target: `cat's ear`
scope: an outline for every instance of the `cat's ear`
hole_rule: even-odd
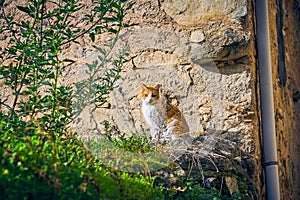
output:
[[[142,84],[142,89],[145,90],[147,89],[147,86],[144,84]]]
[[[158,90],[160,89],[161,85],[162,84],[157,84],[154,88]]]

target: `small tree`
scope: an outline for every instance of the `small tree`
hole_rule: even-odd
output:
[[[58,81],[64,69],[75,61],[68,59],[60,59],[61,50],[68,44],[76,42],[80,38],[87,35],[94,41],[95,35],[107,32],[113,33],[117,37],[120,30],[123,26],[124,8],[121,1],[115,0],[93,1],[93,6],[81,21],[88,24],[86,29],[75,26],[72,20],[76,19],[76,15],[83,7],[79,0],[64,0],[60,1],[38,0],[29,0],[26,6],[17,6],[15,7],[25,15],[22,21],[17,21],[13,15],[8,16],[6,12],[6,7],[5,0],[0,0],[1,14],[0,22],[3,27],[0,31],[0,34],[4,35],[8,37],[8,44],[0,53],[0,59],[7,64],[0,63],[0,80],[3,79],[6,85],[12,89],[13,93],[13,103],[9,106],[5,100],[1,100],[0,104],[8,108],[7,120],[11,120],[16,115],[29,122],[33,122],[37,126],[45,131],[58,134],[66,132],[67,125],[72,119],[72,90],[70,86],[60,85]],[[93,91],[96,95],[94,101],[105,102],[105,97],[113,88],[113,84],[118,77],[122,67],[122,56],[117,60],[111,62],[115,67],[108,70],[105,76],[94,80]],[[86,85],[76,85],[80,93]],[[102,64],[109,61],[105,60]]]
[[[96,160],[72,134],[68,132],[68,124],[73,120],[72,97],[76,96],[70,87],[59,82],[62,72],[75,61],[68,59],[61,59],[60,53],[65,46],[71,43],[76,43],[79,38],[87,36],[93,41],[98,34],[110,32],[114,37],[109,48],[113,48],[120,30],[123,26],[123,21],[125,6],[118,0],[109,0],[93,1],[92,7],[88,10],[86,16],[81,21],[86,24],[86,29],[74,25],[73,20],[76,20],[76,14],[84,8],[80,0],[32,0],[24,1],[26,6],[17,6],[13,7],[23,16],[21,21],[16,20],[16,14],[8,15],[7,8],[12,5],[7,5],[5,0],[0,0],[0,36],[6,39],[7,45],[0,49],[0,81],[10,88],[12,93],[12,104],[1,96],[0,103],[0,198],[9,199],[27,198],[32,199],[40,198],[51,199],[63,198],[80,199],[99,199],[99,195],[114,198],[120,197],[118,182],[106,176],[106,172]],[[95,94],[90,102],[106,102],[105,96],[113,89],[113,84],[117,80],[122,69],[123,55],[114,60],[108,59],[107,55],[110,51],[103,51],[102,64],[110,63],[111,67],[102,75],[95,77],[92,87]],[[76,85],[77,93],[88,91],[86,87],[91,85],[82,84]],[[94,65],[91,70],[96,73],[95,69],[101,67]],[[100,182],[106,183],[99,186]]]

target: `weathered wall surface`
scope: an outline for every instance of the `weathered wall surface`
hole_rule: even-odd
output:
[[[206,145],[212,155],[221,160],[220,164],[223,171],[236,173],[240,176],[246,176],[258,186],[260,173],[261,175],[258,130],[257,109],[255,56],[253,29],[253,6],[251,0],[232,0],[228,1],[192,0],[185,1],[163,0],[159,1],[151,0],[136,0],[125,3],[136,2],[126,15],[125,22],[128,26],[122,30],[112,55],[116,54],[123,47],[128,50],[128,60],[122,73],[122,78],[117,82],[115,90],[110,94],[108,104],[102,108],[97,108],[93,105],[84,107],[72,126],[82,138],[87,139],[103,132],[103,121],[108,120],[122,132],[130,135],[134,133],[147,134],[149,129],[141,113],[141,101],[139,95],[142,83],[151,85],[161,84],[164,91],[181,110],[185,116],[192,132],[202,132],[208,139]],[[89,78],[88,65],[96,61],[101,53],[96,47],[101,47],[109,36],[97,37],[94,44],[84,38],[79,41],[80,45],[76,44],[68,47],[62,52],[62,56],[67,57],[77,62],[63,73],[62,83],[66,83],[72,85],[77,82]],[[259,187],[253,190],[252,198],[260,194]],[[78,14],[78,17],[84,17],[84,12]],[[236,178],[233,182],[237,184]],[[235,171],[235,167],[240,169]]]
[[[286,1],[279,0],[281,1],[269,1],[270,31],[271,35],[273,76],[274,93],[275,115],[278,154],[281,196],[282,199],[300,199],[300,164],[299,160],[300,146],[300,141],[299,137],[300,129],[300,103],[299,98],[300,78],[299,69],[300,47],[299,35],[300,35],[300,0]]]
[[[125,66],[121,80],[116,84],[117,88],[110,94],[109,105],[105,108],[86,107],[76,121],[75,128],[81,134],[82,138],[88,138],[94,135],[98,135],[103,129],[102,120],[108,120],[121,131],[129,135],[134,133],[147,134],[149,129],[143,118],[141,111],[141,101],[139,95],[142,83],[151,85],[161,84],[164,91],[183,112],[192,132],[199,132],[211,135],[214,139],[206,141],[212,154],[221,157],[228,157],[222,161],[225,165],[221,167],[226,171],[238,165],[244,169],[243,174],[250,177],[258,185],[261,172],[256,105],[256,73],[254,56],[255,54],[253,34],[253,13],[251,1],[170,1],[138,0],[128,12],[125,21],[128,26],[121,33],[116,48],[126,47],[129,51],[128,62]],[[100,53],[88,44],[84,47],[73,48],[69,55],[79,55],[81,61],[70,72],[66,73],[68,81],[73,82],[84,77],[82,73],[86,70],[86,63],[91,63]],[[104,41],[100,39],[94,44],[99,45]],[[229,161],[229,157],[235,160],[234,162]],[[259,186],[256,192],[260,193]]]
[[[165,1],[161,2],[153,1],[137,1],[129,12],[125,21],[129,26],[125,28],[120,36],[119,46],[124,46],[128,48],[130,61],[125,67],[122,78],[118,83],[118,87],[110,96],[111,109],[99,109],[95,111],[96,122],[100,123],[105,117],[109,117],[122,131],[129,134],[138,132],[143,134],[149,129],[144,121],[140,110],[141,104],[139,95],[142,83],[147,84],[162,84],[165,91],[169,91],[185,115],[193,131],[203,131],[210,129],[221,131],[239,132],[237,136],[246,143],[241,144],[246,152],[250,153],[254,147],[250,147],[247,142],[252,143],[252,124],[246,121],[247,115],[252,112],[251,71],[251,58],[248,56],[251,42],[251,36],[250,31],[244,28],[247,15],[247,1],[239,1],[221,2],[210,4],[205,1]],[[97,52],[89,47],[85,47],[84,57],[90,62],[97,57]],[[83,71],[85,61],[81,61],[83,65],[76,66]],[[91,128],[87,132],[91,133]]]

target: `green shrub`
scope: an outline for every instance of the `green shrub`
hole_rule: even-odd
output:
[[[0,129],[1,133],[0,138],[1,143],[0,156],[1,160],[0,171],[0,199],[18,199],[22,198],[35,199],[101,199],[107,198],[112,199],[131,199],[150,198],[160,195],[160,191],[152,187],[152,181],[140,175],[130,175],[126,173],[114,171],[104,166],[87,151],[82,142],[77,139],[73,136],[67,137],[51,136],[35,128],[33,124],[27,124],[14,117],[14,122],[6,123],[7,116],[0,114]]]
[[[7,16],[5,0],[0,0],[1,14],[0,22],[3,26],[0,33],[9,38],[8,44],[0,54],[1,63],[0,68],[0,80],[10,87],[13,94],[13,104],[7,104],[6,99],[1,99],[0,106],[6,110],[0,110],[0,156],[1,160],[0,171],[0,199],[121,199],[134,199],[136,196],[133,188],[143,188],[142,196],[149,199],[155,189],[142,177],[132,176],[126,176],[104,166],[93,156],[87,150],[81,141],[69,131],[68,124],[73,120],[72,102],[73,90],[68,86],[59,84],[59,79],[64,69],[75,61],[67,59],[61,60],[59,54],[65,45],[75,42],[78,38],[88,35],[93,41],[98,33],[109,32],[118,35],[119,31],[123,26],[122,21],[124,14],[124,7],[121,1],[115,0],[93,1],[93,7],[83,20],[90,24],[89,29],[81,29],[72,25],[70,21],[82,7],[80,1],[74,0],[53,1],[41,0],[29,0],[27,6],[17,6],[17,9],[25,15],[23,22],[14,21],[14,16]],[[109,62],[114,67],[107,70],[103,77],[94,80],[92,92],[96,94],[92,102],[105,102],[105,97],[113,88],[113,84],[118,78],[124,60],[122,56],[115,60],[106,59],[105,54],[102,61]],[[77,85],[76,89],[80,91],[84,90],[88,85]],[[53,3],[54,9],[48,10],[46,4]],[[132,188],[128,187],[128,180]]]
[[[137,153],[146,153],[150,152],[154,150],[154,145],[150,140],[148,137],[138,134],[134,134],[128,137],[127,137],[118,130],[115,128],[113,131],[108,121],[104,121],[105,135],[110,143],[111,143],[116,147],[122,149],[122,150]]]

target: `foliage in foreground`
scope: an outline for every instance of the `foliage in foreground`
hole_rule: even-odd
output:
[[[11,100],[0,98],[0,156],[1,160],[0,169],[0,199],[98,199],[102,198],[115,199],[143,199],[159,195],[151,185],[151,181],[139,175],[127,176],[120,172],[106,168],[88,152],[82,143],[68,129],[69,123],[73,120],[72,97],[76,97],[70,86],[64,85],[59,82],[63,70],[69,67],[74,61],[67,59],[62,60],[59,56],[65,45],[76,42],[78,38],[88,35],[93,42],[98,34],[109,32],[117,38],[120,30],[123,26],[122,21],[126,7],[120,1],[116,0],[93,1],[93,6],[81,22],[87,24],[86,30],[75,26],[72,20],[76,19],[76,13],[82,9],[81,1],[75,0],[52,1],[46,0],[29,0],[25,6],[14,6],[24,19],[21,23],[6,9],[10,6],[4,0],[0,0],[1,11],[0,20],[1,29],[0,34],[7,38],[8,45],[0,49],[0,81],[12,93]],[[105,103],[105,96],[112,90],[114,81],[119,78],[118,74],[122,68],[123,59],[112,60],[108,58],[109,51],[102,50],[101,62],[96,67],[110,66],[103,75],[93,75],[91,85],[76,85],[77,92],[83,94],[91,91],[95,95],[87,101]],[[112,44],[107,48],[112,48],[116,39],[112,39]]]
[[[107,199],[146,199],[163,197],[160,191],[152,187],[152,181],[140,175],[131,175],[106,168],[88,152],[82,143],[74,136],[64,137],[60,137],[42,132],[33,123],[29,124],[22,121],[16,116],[13,121],[6,123],[7,116],[0,114],[0,129],[1,133],[0,138],[1,144],[0,155],[1,159],[0,172],[0,199],[18,199],[22,198],[35,199]]]
[[[175,188],[163,188],[153,184],[154,179],[140,174],[131,174],[114,170],[105,166],[92,155],[86,149],[82,142],[73,135],[62,137],[45,133],[33,124],[29,124],[22,121],[15,115],[14,121],[6,122],[7,116],[0,114],[0,129],[1,133],[0,138],[1,143],[0,156],[1,160],[0,171],[0,199],[18,199],[22,198],[29,199],[196,199],[220,199],[219,191],[215,190],[208,190],[203,188],[196,182],[186,182],[186,191],[179,191]]]

